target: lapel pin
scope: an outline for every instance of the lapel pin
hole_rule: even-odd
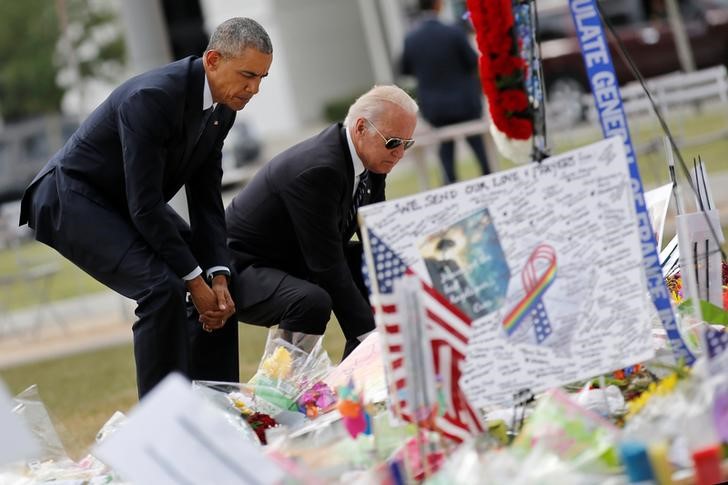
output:
[[[213,123],[214,126],[218,126],[219,123],[218,120],[214,120]]]

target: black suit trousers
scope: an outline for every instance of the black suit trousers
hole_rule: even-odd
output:
[[[331,316],[332,304],[331,298],[325,290],[313,282],[301,277],[285,273],[277,269],[257,265],[245,269],[245,277],[241,278],[240,274],[234,274],[233,294],[236,302],[237,317],[241,322],[268,327],[278,325],[282,329],[316,335],[323,335]],[[352,277],[356,285],[365,297],[368,298],[361,270],[362,252],[361,243],[351,243],[345,247],[345,254]],[[239,305],[240,293],[245,291],[245,285],[256,281],[258,285],[273,281],[274,286],[265,289],[264,294],[271,295],[261,301],[245,306]],[[373,329],[358,329],[346,328],[344,334],[359,335],[369,332]],[[348,322],[340,322],[343,330]]]
[[[185,283],[150,247],[128,218],[117,211],[66,187],[63,175],[54,170],[37,183],[34,189],[29,225],[34,228],[53,228],[52,231],[36,231],[36,239],[51,246],[95,279],[116,292],[137,302],[136,315],[138,319],[133,326],[134,350],[139,398],[143,397],[170,372],[177,371],[191,379],[225,380],[238,381],[237,342],[237,325],[226,325],[220,330],[210,333],[202,331],[195,312],[187,312]],[[189,227],[178,215],[180,234],[189,236]],[[126,248],[121,254],[109,254],[109,247],[117,247],[120,240]],[[111,246],[110,238],[114,239],[116,246]]]

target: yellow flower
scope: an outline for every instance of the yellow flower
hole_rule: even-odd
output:
[[[279,346],[261,365],[262,371],[268,376],[275,379],[285,379],[290,374],[292,366],[292,358],[287,349]]]
[[[654,396],[664,396],[673,392],[678,382],[679,377],[677,373],[671,373],[659,382],[657,383],[651,383],[645,391],[636,398],[628,402],[628,408],[627,419],[639,413]]]

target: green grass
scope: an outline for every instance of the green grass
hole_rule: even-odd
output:
[[[36,383],[42,398],[71,457],[78,458],[91,446],[96,433],[115,410],[126,412],[137,402],[132,348],[129,344],[52,360],[0,370],[0,377],[15,394]],[[21,274],[30,262],[57,261],[61,268],[51,283],[51,299],[56,300],[99,290],[104,288],[46,246],[32,242],[15,249],[0,251],[0,275]],[[658,150],[639,157],[640,170],[646,187],[663,184],[668,181],[660,135],[653,124],[632,124],[633,136],[636,143],[652,142]],[[241,379],[246,382],[256,370],[265,341],[266,329],[241,324],[239,342]],[[723,158],[728,151],[728,139],[701,146],[685,148],[682,155],[687,162],[699,154],[706,160],[711,174],[728,169],[728,160]],[[727,125],[725,115],[706,114],[686,118],[677,124],[676,135],[684,138],[694,133],[705,133]],[[413,169],[402,164],[388,182],[388,195],[390,199],[418,192],[420,188]],[[0,294],[0,312],[4,305],[14,309],[36,304],[37,298],[29,285],[20,284],[1,289]],[[601,135],[596,129],[579,137],[556,137],[551,153],[557,154],[600,139]],[[340,358],[344,340],[337,322],[332,320],[326,334],[325,345],[335,363]],[[459,153],[458,171],[461,181],[479,176],[478,169],[467,150]],[[431,188],[440,185],[439,163],[430,159],[428,172]],[[512,164],[505,159],[498,162],[500,169],[511,168]]]
[[[17,282],[13,284],[0,286],[0,312],[4,309],[15,310],[37,304],[38,300],[38,286],[27,278],[29,268],[48,263],[57,264],[59,269],[48,282],[49,300],[54,301],[91,293],[105,289],[102,285],[80,270],[72,263],[61,256],[53,249],[43,244],[34,241],[9,249],[0,250],[0,275],[17,275]]]
[[[728,171],[728,159],[725,155],[728,151],[728,135],[711,142],[691,146],[688,142],[706,134],[728,129],[728,116],[722,111],[707,111],[667,115],[667,123],[686,164],[692,168],[692,160],[700,155],[710,174]],[[669,183],[669,177],[664,148],[662,131],[656,119],[646,119],[637,121],[629,120],[634,147],[649,145],[652,149],[638,156],[638,164],[642,180],[647,188]],[[552,153],[558,154],[602,139],[601,131],[595,125],[591,130],[565,131],[553,136]],[[675,160],[679,181],[684,176],[678,165],[677,154]],[[719,189],[715,186],[714,191]]]
[[[94,442],[95,435],[116,410],[126,412],[137,403],[137,396],[132,345],[128,344],[1,370],[0,377],[14,395],[36,383],[41,398],[69,455],[75,459],[81,458]],[[248,381],[256,371],[266,339],[267,329],[242,324],[239,328],[240,373],[242,382]],[[338,363],[344,347],[344,338],[336,319],[331,320],[324,339],[324,345],[334,363]]]

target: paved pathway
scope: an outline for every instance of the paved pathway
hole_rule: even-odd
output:
[[[127,342],[131,342],[132,335],[131,326],[134,320],[133,310],[134,302],[126,299],[110,291],[105,291],[78,298],[65,300],[34,308],[2,315],[0,323],[0,369],[12,366]]]

